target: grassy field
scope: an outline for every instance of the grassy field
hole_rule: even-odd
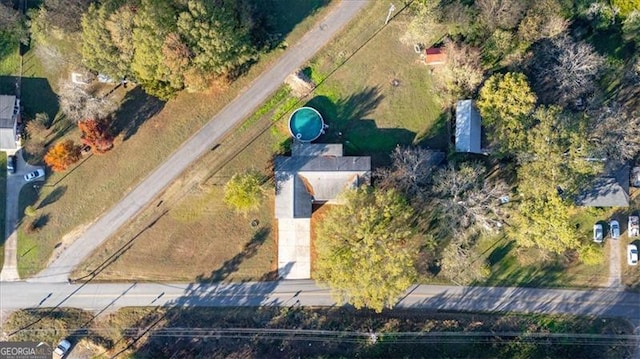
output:
[[[421,310],[393,310],[378,314],[368,311],[358,311],[348,308],[305,308],[292,306],[280,308],[271,307],[251,308],[125,308],[111,314],[95,318],[89,313],[78,310],[29,310],[13,313],[5,325],[7,331],[29,327],[10,338],[14,340],[28,340],[55,343],[60,339],[69,336],[74,346],[74,353],[96,358],[105,358],[119,355],[141,358],[158,358],[173,357],[190,358],[201,357],[205,352],[208,357],[265,358],[286,356],[311,358],[330,357],[352,357],[385,358],[393,357],[464,358],[617,358],[630,356],[637,344],[630,337],[634,328],[623,319],[609,319],[560,315],[536,315],[461,313],[437,313]],[[177,328],[198,328],[200,334],[198,338],[175,332]],[[587,343],[570,334],[604,334],[604,338],[591,337]],[[245,329],[244,334],[214,334],[225,328]],[[499,336],[500,332],[520,333],[519,337]],[[134,341],[146,329],[154,329],[148,334]],[[283,329],[297,329],[296,333],[281,333]],[[368,333],[377,333],[377,340],[372,342]],[[526,335],[549,335],[537,339]],[[564,337],[551,337],[555,333],[562,333]],[[302,330],[315,331],[302,334]],[[612,338],[611,334],[624,335]]]
[[[48,216],[47,226],[37,233],[26,234],[22,225],[20,229],[19,253],[27,253],[18,262],[20,275],[24,277],[34,274],[43,268],[54,249],[62,242],[72,240],[74,235],[117,201],[169,155],[214,114],[233,98],[259,74],[278,58],[288,43],[293,43],[305,33],[325,12],[324,1],[315,1],[296,6],[296,12],[281,12],[275,17],[282,16],[287,18],[279,32],[286,37],[279,48],[267,54],[242,77],[226,88],[204,94],[182,93],[167,103],[148,97],[138,88],[120,89],[115,94],[123,98],[122,105],[115,115],[114,130],[117,136],[115,149],[102,156],[91,156],[65,173],[48,175],[47,182],[35,199],[27,194],[20,200],[38,207],[38,215]],[[54,80],[68,75],[68,71],[51,72],[38,56],[34,55],[29,66],[34,78],[42,80],[55,90]],[[77,138],[77,129],[59,116],[56,139],[68,136]],[[25,110],[31,114],[40,111],[29,107],[25,102]],[[39,248],[30,250],[35,244]]]
[[[19,71],[20,65],[19,46],[20,46],[18,41],[14,39],[6,33],[0,30],[0,75],[16,75]]]
[[[272,159],[277,154],[288,150],[287,118],[297,100],[282,88],[217,149],[204,157],[177,183],[167,191],[176,201],[169,201],[165,192],[162,207],[150,206],[142,217],[97,251],[74,276],[85,277],[135,236],[135,243],[99,274],[98,280],[136,279],[143,280],[236,280],[265,278],[273,274],[276,262],[276,227],[271,225],[273,214],[273,182],[264,184],[268,194],[258,212],[245,216],[235,214],[221,202],[223,186],[232,175],[254,168],[272,177]],[[373,155],[374,165],[385,163],[389,152],[398,144],[410,144],[429,139],[427,144],[437,148],[446,148],[448,132],[437,124],[441,117],[437,98],[432,94],[430,74],[412,50],[397,41],[403,32],[404,21],[392,23],[377,34],[371,23],[386,5],[375,2],[361,14],[348,29],[315,58],[308,69],[319,84],[314,93],[300,101],[297,105],[310,104],[320,111],[331,128],[316,142],[339,142],[344,144],[348,155]],[[155,223],[153,228],[144,228],[164,211],[165,207],[170,211]],[[334,62],[337,53],[349,60],[343,64]],[[258,218],[260,226],[251,229],[249,222]],[[400,87],[390,84],[393,79],[400,80]],[[256,233],[264,237],[256,241]],[[236,273],[228,274],[230,266]],[[380,48],[390,49],[381,54]]]

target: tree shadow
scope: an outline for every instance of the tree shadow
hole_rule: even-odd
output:
[[[38,206],[38,210],[39,209],[43,208],[57,201],[65,194],[67,190],[67,186],[61,186],[57,187],[52,191],[42,200]]]
[[[221,267],[214,271],[207,277],[200,275],[196,277],[196,282],[201,283],[209,283],[222,281],[228,278],[228,276],[237,271],[242,263],[246,260],[256,255],[259,249],[268,237],[271,228],[263,227],[258,229],[249,242],[245,246],[243,250],[232,258],[224,262]]]
[[[23,114],[28,118],[34,118],[37,113],[46,113],[50,118],[54,118],[59,111],[59,104],[58,97],[52,88],[47,78],[23,77],[21,80],[21,107],[24,109]],[[16,95],[16,89],[17,77],[13,76],[0,76],[0,93],[12,95]]]
[[[440,113],[434,124],[426,131],[418,135],[415,141],[415,145],[418,146],[447,151],[454,141],[453,135],[451,130],[452,124],[452,119],[454,119],[452,109],[449,109]]]
[[[286,302],[276,297],[271,298],[271,294],[278,286],[280,281],[268,281],[237,283],[229,283],[209,284],[213,278],[202,278],[197,282],[189,284],[184,291],[185,295],[165,304],[166,309],[157,309],[155,313],[145,316],[131,326],[135,328],[145,328],[133,333],[125,333],[123,339],[130,343],[127,349],[131,347],[143,336],[148,340],[135,349],[135,356],[154,358],[175,357],[177,353],[181,353],[180,357],[189,357],[197,353],[210,353],[210,343],[206,340],[182,340],[178,338],[169,345],[160,329],[167,328],[184,327],[189,319],[187,312],[183,308],[187,307],[204,306],[216,307],[221,306],[242,307],[240,306],[259,307],[283,306]],[[288,272],[291,268],[290,264],[281,270]],[[287,302],[294,298],[297,294],[292,294]],[[115,358],[126,350],[126,349],[115,354]],[[216,270],[211,275],[216,276]]]
[[[305,106],[313,107],[321,113],[328,127],[324,134],[320,136],[317,142],[322,143],[342,143],[344,147],[344,154],[356,156],[371,156],[373,167],[389,164],[389,153],[398,145],[408,145],[414,142],[416,134],[409,130],[398,128],[379,128],[374,120],[365,118],[371,114],[380,104],[384,98],[378,87],[368,87],[362,91],[334,101],[326,96],[317,96],[308,101]]]
[[[509,242],[501,245],[494,249],[489,255],[487,259],[488,265],[492,266],[496,264],[502,260],[511,252],[515,245],[515,241],[509,241]]]
[[[140,126],[146,121],[161,111],[164,107],[166,102],[147,94],[138,86],[127,93],[121,105],[113,115],[114,121],[112,122],[111,129],[114,135],[122,134],[125,141],[135,134]]]
[[[44,214],[39,216],[31,222],[30,227],[31,225],[31,230],[35,231],[39,231],[47,225],[49,221],[49,216],[48,214]]]

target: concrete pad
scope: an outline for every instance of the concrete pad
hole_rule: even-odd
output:
[[[278,220],[278,266],[279,276],[284,279],[306,279],[310,278],[311,264],[310,266],[311,256],[311,218],[305,218],[294,219],[290,218],[283,218]]]

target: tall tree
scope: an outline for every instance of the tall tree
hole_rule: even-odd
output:
[[[82,28],[82,53],[83,59],[88,67],[94,70],[107,75],[113,78],[121,78],[126,75],[130,64],[126,62],[122,61],[119,50],[113,43],[110,31],[106,28],[106,22],[108,18],[107,7],[92,4],[82,18],[81,22]]]
[[[94,0],[44,0],[43,6],[40,8],[43,9],[45,21],[52,26],[58,28],[67,33],[77,32],[81,29],[79,20]]]
[[[480,14],[480,18],[489,29],[493,30],[497,27],[505,29],[511,29],[517,26],[520,20],[523,16],[527,5],[525,1],[517,0],[476,0],[475,4],[478,9]]]
[[[162,99],[167,99],[182,88],[182,83],[177,84],[167,80],[171,75],[171,71],[164,61],[163,46],[167,35],[175,29],[175,21],[174,17],[176,10],[171,0],[142,0],[134,19],[134,27],[132,37],[135,48],[132,60],[131,68],[135,78],[144,88],[147,93]]]
[[[472,226],[476,225],[483,229],[496,229],[501,225],[501,221],[505,214],[500,206],[499,197],[509,194],[509,189],[504,181],[485,179],[486,171],[483,165],[479,163],[463,163],[457,168],[451,165],[436,172],[433,182],[432,193],[435,198],[439,222],[445,226],[444,230],[451,233],[455,236],[459,236]]]
[[[528,133],[527,153],[519,156],[519,166],[517,172],[519,201],[509,220],[509,228],[510,237],[515,239],[521,247],[537,247],[548,253],[562,254],[569,250],[580,250],[582,245],[580,237],[574,227],[570,225],[569,220],[573,205],[568,198],[572,198],[581,188],[582,180],[597,172],[597,164],[583,160],[589,153],[586,140],[584,127],[570,117],[562,114],[559,107],[541,107],[532,115],[537,124]],[[587,249],[584,255],[592,255]]]
[[[534,2],[518,26],[518,34],[520,39],[530,44],[544,38],[554,38],[567,30],[569,23],[562,15],[563,10],[558,0],[543,0]]]
[[[565,202],[555,193],[546,192],[525,200],[521,201],[517,210],[513,211],[508,228],[509,237],[515,239],[519,246],[527,248],[537,247],[546,252],[558,254],[563,254],[568,250],[575,250],[581,247],[581,240],[574,226],[570,225],[570,218],[571,206]]]
[[[427,187],[431,182],[433,172],[438,164],[444,160],[444,153],[419,147],[405,147],[397,146],[391,154],[391,166],[388,168],[381,168],[377,170],[375,174],[377,187],[388,189],[395,189],[401,192],[408,198],[412,198],[419,197],[422,192],[426,191]]]
[[[78,126],[82,134],[81,139],[82,143],[91,147],[93,153],[100,154],[106,153],[108,151],[113,148],[113,136],[109,133],[107,125],[104,120],[89,119],[78,122]]]
[[[391,308],[400,296],[413,282],[416,276],[414,264],[418,251],[418,242],[411,229],[413,210],[403,198],[394,190],[374,190],[366,188],[345,191],[342,197],[343,204],[331,207],[319,225],[316,242],[317,254],[315,277],[317,281],[330,287],[335,298],[342,303],[349,303],[358,308],[367,307],[379,312],[385,308]]]
[[[441,270],[439,274],[460,285],[472,284],[472,283],[487,278],[490,273],[490,269],[483,256],[477,254],[473,244],[474,241],[463,235],[459,235],[452,238],[443,251],[440,261],[440,266]]]
[[[251,15],[249,10],[242,1],[221,0],[216,4],[199,0],[189,0],[187,4],[188,10],[181,13],[178,18],[177,23],[178,31],[193,54],[193,63],[196,67],[204,72],[211,72],[218,75],[226,75],[250,59],[255,52],[251,40]]]
[[[596,81],[604,64],[604,58],[596,52],[592,45],[580,41],[576,42],[570,36],[563,36],[541,42],[534,47],[534,56],[529,67],[536,91],[546,103],[556,103],[564,105],[570,104],[578,98],[593,91],[596,87]]]
[[[534,108],[537,99],[530,87],[527,78],[523,73],[510,73],[504,75],[498,74],[491,76],[481,88],[477,105],[486,124],[492,128],[490,139],[498,143],[501,150],[507,153],[520,151],[526,145],[526,131],[533,124],[530,115]]]
[[[69,167],[80,159],[80,146],[75,145],[72,140],[66,140],[57,143],[48,151],[44,158],[45,163],[56,172],[62,172],[68,169]]]
[[[66,116],[72,121],[76,122],[86,119],[92,119],[105,118],[115,110],[116,106],[112,101],[107,98],[101,97],[97,97],[90,93],[82,87],[67,81],[62,81],[59,86],[59,92],[58,96],[61,109]]]
[[[127,4],[120,7],[110,14],[108,19],[105,22],[105,28],[109,31],[112,44],[117,48],[120,61],[125,65],[127,70],[126,74],[129,73],[132,60],[135,49],[133,39],[133,35],[135,12],[136,6]]]
[[[445,49],[447,56],[446,64],[436,73],[440,78],[439,82],[444,88],[442,89],[449,93],[452,100],[456,100],[462,97],[467,97],[472,95],[476,92],[477,88],[482,82],[484,78],[484,73],[481,61],[481,53],[479,49],[463,43],[459,43],[449,40],[445,42]]]
[[[621,163],[628,161],[636,157],[640,152],[640,114],[630,111],[619,103],[613,102],[589,111],[589,115],[591,119],[590,138],[594,144],[592,151],[592,156],[600,158],[606,158],[607,161]]]
[[[576,194],[581,186],[582,180],[587,178],[598,170],[597,163],[584,160],[592,154],[585,135],[587,131],[580,121],[562,113],[560,108],[556,106],[537,108],[532,117],[537,124],[528,132],[528,139],[526,148],[518,157],[520,165],[518,172],[519,183],[518,192],[526,197],[534,197],[543,193],[556,194],[558,186],[569,195]]]
[[[245,173],[232,175],[232,177],[225,186],[224,202],[240,213],[246,213],[259,207],[265,191],[262,189],[263,175],[256,171],[250,171]]]
[[[622,29],[623,37],[628,41],[633,41],[637,44],[640,44],[640,10],[634,10],[624,19]]]
[[[622,16],[625,17],[634,11],[640,11],[640,0],[612,0],[612,5],[617,8]]]

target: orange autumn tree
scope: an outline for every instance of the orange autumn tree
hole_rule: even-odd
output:
[[[82,143],[91,147],[93,153],[102,154],[110,150],[113,146],[113,138],[109,133],[107,124],[103,121],[92,119],[88,119],[83,121],[78,122],[78,126],[82,133],[81,138]]]
[[[81,150],[80,146],[74,144],[73,140],[65,140],[54,145],[47,153],[44,158],[45,163],[56,172],[61,172],[66,170],[70,166],[79,160],[81,156]]]

